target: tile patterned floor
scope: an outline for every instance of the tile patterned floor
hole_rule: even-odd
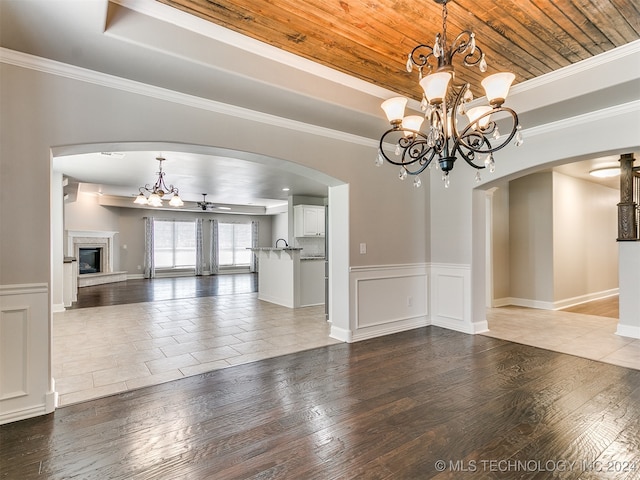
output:
[[[484,335],[564,353],[640,370],[640,340],[616,335],[617,319],[584,314],[542,310],[517,307],[504,307],[487,309],[487,318],[490,331]]]
[[[271,357],[318,347],[339,342],[329,337],[329,324],[324,321],[324,307],[311,307],[293,310],[257,300],[257,293],[241,294],[77,309],[54,314],[53,365],[60,405],[66,405],[218,369]],[[640,341],[615,335],[617,319],[590,315],[512,307],[487,309],[487,317],[490,330],[485,335],[640,370]]]
[[[329,325],[324,318],[324,307],[307,307],[294,310],[257,300],[257,293],[231,295],[76,309],[54,314],[53,344],[53,366],[60,406],[66,405],[222,368],[339,342],[329,337]]]

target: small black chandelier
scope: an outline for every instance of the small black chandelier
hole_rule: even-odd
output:
[[[515,146],[521,146],[523,141],[517,113],[503,105],[515,76],[512,72],[503,72],[488,76],[481,83],[485,91],[489,105],[479,106],[467,109],[467,104],[473,100],[470,84],[457,82],[456,75],[452,63],[455,55],[461,55],[463,64],[468,67],[478,67],[481,72],[486,72],[487,66],[484,53],[476,44],[474,33],[467,30],[459,34],[451,45],[447,44],[446,20],[448,0],[433,0],[443,7],[442,16],[443,22],[442,33],[438,33],[433,46],[420,44],[409,53],[406,66],[409,73],[415,68],[419,70],[420,85],[424,91],[421,107],[425,116],[412,115],[404,117],[404,111],[408,100],[404,97],[397,97],[386,100],[381,105],[393,127],[381,136],[376,165],[381,166],[385,161],[400,167],[399,179],[403,180],[409,175],[415,176],[414,187],[422,185],[419,174],[432,165],[441,170],[445,187],[449,186],[449,172],[453,169],[456,158],[460,158],[477,170],[476,181],[481,181],[480,170],[486,168],[492,172],[496,169],[492,153],[504,147],[515,137]],[[510,128],[508,135],[501,135],[495,122],[490,116],[501,112]],[[395,158],[388,157],[383,148],[384,143],[396,144]],[[468,116],[468,124],[460,129],[458,116]],[[423,123],[428,124],[427,133],[420,131]]]
[[[203,193],[203,200],[199,202],[197,202],[197,206],[202,210],[204,211],[215,208],[215,204],[206,200],[207,193]]]
[[[162,169],[162,163],[166,159],[162,157],[157,157],[156,159],[159,163],[159,170],[157,173],[158,177],[154,185],[147,184],[144,186],[139,188],[140,193],[136,197],[134,201],[135,204],[146,205],[157,207],[163,206],[163,197],[168,194],[172,194],[173,195],[169,203],[170,206],[176,207],[180,207],[185,204],[179,196],[178,189],[172,185],[166,186],[164,179],[165,174]],[[149,194],[148,197],[144,194]]]

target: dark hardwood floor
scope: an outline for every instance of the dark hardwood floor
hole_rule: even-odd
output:
[[[257,292],[258,281],[257,274],[252,273],[218,275],[143,279],[135,279],[121,282],[78,288],[78,301],[70,308],[82,308],[169,300]]]
[[[478,335],[472,336],[434,327],[428,327],[351,344],[339,344],[238,366],[58,409],[53,414],[0,426],[0,477],[11,479],[303,479],[428,479],[432,478],[533,479],[640,479],[640,372],[607,364]]]

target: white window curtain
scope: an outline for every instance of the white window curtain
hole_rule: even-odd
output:
[[[199,276],[203,275],[204,266],[203,257],[203,219],[199,217],[196,221],[196,254],[195,275]]]
[[[251,243],[252,248],[257,248],[258,244],[259,225],[259,221],[251,221]],[[255,251],[252,251],[250,267],[250,272],[258,272],[258,257]]]
[[[144,268],[144,278],[155,278],[154,249],[154,217],[144,217],[145,225],[145,245]]]
[[[210,220],[210,232],[211,242],[209,255],[210,259],[210,274],[218,274],[219,272],[218,245],[219,241],[218,236],[218,221],[214,219],[215,220]]]

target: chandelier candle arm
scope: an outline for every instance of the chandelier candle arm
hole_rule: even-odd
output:
[[[419,84],[423,91],[422,109],[425,113],[423,118],[415,115],[403,116],[408,100],[404,97],[395,97],[384,101],[381,105],[392,127],[381,136],[376,165],[381,166],[386,161],[401,168],[399,178],[403,179],[410,175],[419,175],[436,160],[435,164],[443,173],[446,188],[449,184],[449,174],[458,158],[462,158],[469,165],[477,170],[476,180],[480,181],[479,171],[485,168],[494,171],[493,152],[502,149],[515,137],[515,145],[520,146],[523,142],[518,116],[515,111],[503,106],[516,75],[509,72],[501,72],[488,76],[481,82],[489,105],[479,106],[466,110],[466,105],[473,100],[469,83],[457,83],[453,60],[457,55],[461,55],[463,67],[478,67],[483,74],[488,69],[485,55],[476,43],[476,37],[473,32],[466,30],[459,34],[449,46],[447,42],[447,3],[453,0],[433,0],[442,6],[442,32],[437,34],[433,45],[419,44],[407,56],[407,71],[411,73],[415,67],[419,72]],[[509,134],[501,135],[493,118],[500,112],[501,127],[510,124]],[[383,147],[388,143],[395,145],[395,158],[388,156]],[[468,125],[460,125],[458,115],[468,118]],[[417,177],[414,186],[422,184]],[[424,126],[426,133],[420,130]]]

